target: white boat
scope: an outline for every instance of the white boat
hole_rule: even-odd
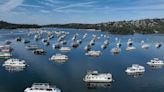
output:
[[[130,46],[134,45],[133,44],[133,43],[132,39],[128,39],[127,45]]]
[[[116,47],[119,48],[121,47],[121,41],[120,40],[116,43]]]
[[[0,52],[11,52],[12,50],[13,49],[9,46],[11,45],[1,45],[0,48]]]
[[[0,58],[8,58],[12,56],[12,54],[7,52],[0,52]]]
[[[160,43],[156,43],[155,46],[157,48],[159,48],[163,45]]]
[[[136,49],[137,48],[133,46],[129,46],[125,49],[128,51],[131,51]]]
[[[127,68],[125,71],[127,73],[144,73],[145,72],[145,68],[142,66],[137,64],[133,64],[132,66]]]
[[[57,54],[54,55],[49,59],[53,61],[60,60],[68,60],[69,59],[67,55]]]
[[[111,82],[113,81],[112,76],[112,74],[110,73],[98,73],[98,71],[90,71],[92,72],[87,72],[87,73],[84,78],[83,80],[86,82],[94,82],[103,83],[106,82],[104,83]]]
[[[100,56],[101,55],[101,51],[97,51],[91,50],[93,51],[89,51],[84,55],[93,56]]]
[[[142,40],[141,43],[141,48],[147,49],[151,46],[150,45],[146,43]]]
[[[6,60],[3,65],[3,66],[7,66],[20,67],[25,67],[26,65],[24,60],[16,59],[13,58]]]
[[[152,58],[154,59],[150,60],[150,62],[147,62],[148,65],[153,66],[160,65],[164,65],[164,61],[159,59],[160,58]]]
[[[65,52],[66,50],[66,52],[71,50],[71,48],[69,47],[62,47],[58,50]]]
[[[115,48],[112,48],[111,52],[115,54],[116,54],[122,51],[121,50],[121,49],[117,47],[113,47]]]
[[[143,43],[141,47],[145,49],[149,48],[150,46],[150,45],[145,43],[144,45]]]
[[[24,90],[24,92],[61,92],[61,90],[60,89],[55,87],[56,86],[51,86],[47,83],[35,83],[31,86],[33,87],[29,87]]]

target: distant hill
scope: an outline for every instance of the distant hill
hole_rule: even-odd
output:
[[[164,33],[164,19],[144,19],[142,20],[136,20],[124,21],[108,22],[104,23],[90,24],[81,24],[77,23],[63,24],[58,24],[42,25],[42,26],[31,24],[33,25],[21,24],[15,24],[9,23],[2,21],[0,21],[0,28],[6,28],[10,29],[17,28],[35,28],[46,27],[50,27],[67,28],[84,29],[94,29],[108,32],[114,34],[131,34],[138,33],[145,34],[160,33]]]
[[[0,29],[11,29],[24,28],[40,28],[41,26],[34,24],[19,24],[9,23],[4,21],[0,21]]]

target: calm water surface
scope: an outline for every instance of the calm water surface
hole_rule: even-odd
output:
[[[49,29],[50,31],[57,30],[61,30],[66,31],[71,33],[65,37],[68,42],[67,46],[71,45],[71,38],[75,33],[79,33],[78,39],[82,38],[83,34],[88,33],[88,36],[78,48],[73,49],[67,53],[63,53],[69,56],[69,60],[64,63],[58,63],[48,60],[52,55],[57,53],[61,53],[59,50],[54,50],[51,45],[56,42],[56,37],[50,41],[51,46],[46,46],[40,41],[34,41],[33,36],[29,37],[27,36],[28,30],[17,30],[0,30],[0,42],[2,45],[6,39],[12,41],[11,45],[14,50],[12,53],[14,58],[24,59],[29,66],[24,69],[24,71],[18,72],[10,72],[6,70],[2,65],[5,60],[0,59],[0,92],[23,92],[25,88],[30,86],[34,83],[40,82],[44,82],[49,83],[55,85],[63,91],[61,92],[163,92],[164,88],[164,67],[157,69],[152,68],[147,65],[146,62],[155,57],[162,59],[164,59],[164,47],[158,49],[154,46],[156,42],[160,42],[164,45],[164,35],[141,35],[137,34],[133,35],[109,35],[111,43],[106,50],[102,50],[100,46],[106,38],[101,37],[101,39],[97,40],[96,45],[92,48],[95,50],[101,50],[103,54],[99,57],[93,57],[85,56],[84,46],[90,41],[93,36],[90,35],[95,34],[99,36],[106,33],[98,32],[90,32],[85,30],[67,29]],[[112,73],[114,81],[110,86],[106,84],[96,84],[102,86],[95,86],[91,88],[84,82],[83,83],[83,78],[88,70],[96,70],[100,72],[108,72]],[[32,54],[32,52],[25,49],[26,44],[20,42],[16,42],[15,39],[18,36],[20,36],[31,41],[30,45],[31,44],[36,44],[40,47],[45,49],[47,52],[47,54],[42,56]],[[146,71],[143,75],[135,77],[129,76],[124,72],[126,68],[133,64],[139,64],[145,67]],[[110,51],[115,45],[115,37],[117,37],[120,39],[123,46],[121,48],[121,53],[117,55],[113,55]],[[130,38],[134,41],[134,45],[137,49],[131,52],[128,52],[125,50],[126,46],[126,41]],[[152,46],[148,49],[142,49],[140,45],[140,40],[146,40],[144,41]]]

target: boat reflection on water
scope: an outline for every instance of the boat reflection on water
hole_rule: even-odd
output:
[[[86,83],[87,88],[90,89],[105,88],[110,88],[111,84],[112,83],[98,83],[88,82],[90,83]]]
[[[24,70],[26,68],[22,66],[5,66],[5,70],[6,70],[10,72],[19,72]]]
[[[150,68],[151,69],[153,70],[162,68],[164,65],[151,65]]]
[[[144,73],[145,72],[141,72],[139,73],[127,73],[127,75],[135,78],[142,77]]]
[[[57,63],[62,64],[66,62],[66,60],[53,60],[53,62]]]

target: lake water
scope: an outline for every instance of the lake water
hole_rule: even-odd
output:
[[[15,72],[7,71],[2,65],[5,60],[1,59],[0,62],[0,92],[23,92],[25,88],[30,87],[34,83],[49,83],[56,86],[62,90],[62,92],[163,92],[164,88],[164,67],[158,68],[160,69],[155,69],[147,65],[146,62],[150,61],[152,58],[156,57],[164,60],[164,47],[158,48],[160,49],[155,48],[155,42],[161,42],[164,46],[164,35],[142,35],[138,34],[132,35],[109,35],[110,39],[110,43],[107,49],[103,50],[100,46],[107,38],[102,37],[98,40],[96,42],[95,46],[93,46],[93,50],[101,50],[103,54],[99,57],[90,57],[85,55],[84,46],[92,39],[92,34],[97,34],[95,35],[99,36],[106,33],[98,32],[93,32],[84,30],[68,29],[46,29],[51,31],[60,30],[70,32],[66,39],[69,43],[65,46],[70,46],[72,37],[75,33],[79,33],[78,39],[82,38],[83,34],[88,33],[88,38],[84,39],[81,45],[77,48],[72,49],[70,52],[66,53],[61,52],[57,50],[52,49],[52,44],[56,42],[56,37],[50,41],[50,46],[44,46],[40,39],[38,42],[33,39],[33,36],[29,37],[27,36],[28,30],[18,30],[0,30],[0,42],[2,45],[6,39],[12,41],[11,47],[14,49],[12,53],[14,58],[24,59],[28,65],[23,71],[19,72]],[[96,70],[103,73],[106,73],[110,72],[113,76],[114,82],[111,83],[111,85],[105,84],[92,84],[96,86],[91,87],[83,81],[83,79],[88,70]],[[32,52],[25,49],[26,44],[20,42],[16,42],[15,39],[17,36],[21,36],[21,37],[29,40],[32,42],[29,44],[35,44],[42,48],[44,48],[47,52],[47,54],[42,56],[38,55],[34,55]],[[145,72],[143,75],[135,77],[129,76],[125,73],[126,68],[133,64],[139,64],[145,67]],[[57,53],[61,53],[69,56],[69,60],[63,63],[58,63],[48,60],[52,55]],[[111,50],[115,45],[115,38],[117,37],[120,39],[122,44],[121,51],[118,55],[112,55]],[[126,41],[130,38],[134,41],[134,45],[136,48],[136,50],[129,52],[125,51],[126,45]],[[145,42],[151,45],[149,49],[142,49],[140,44],[141,40],[145,40]]]

